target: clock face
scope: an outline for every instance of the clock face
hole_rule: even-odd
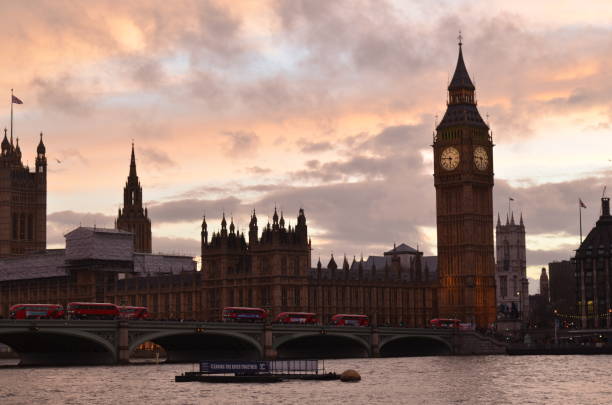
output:
[[[458,165],[460,161],[460,154],[458,150],[454,147],[447,147],[442,151],[441,156],[441,161],[440,163],[443,168],[447,170],[454,170]]]
[[[474,150],[474,163],[478,169],[482,171],[485,170],[488,166],[489,161],[487,152],[486,151],[483,147],[479,146],[477,146]]]

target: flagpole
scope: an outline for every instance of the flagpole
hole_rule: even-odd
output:
[[[13,89],[11,89],[11,132],[10,130],[11,140],[13,137]]]
[[[580,240],[580,245],[582,245],[582,228],[581,213],[582,207],[579,201],[579,222]]]

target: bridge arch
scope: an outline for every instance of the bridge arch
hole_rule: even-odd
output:
[[[399,335],[388,338],[379,345],[379,352],[381,357],[403,357],[416,356],[449,355],[453,353],[453,347],[450,342],[438,336],[419,335],[405,336]]]
[[[240,333],[224,331],[212,331],[198,332],[191,330],[172,330],[168,331],[160,331],[139,335],[129,343],[129,351],[130,357],[138,346],[146,342],[152,342],[160,346],[167,352],[167,362],[195,362],[206,359],[211,360],[250,359],[254,360],[263,358],[263,349],[259,341],[250,336]]]
[[[4,343],[13,349],[20,357],[20,365],[58,365],[107,364],[114,364],[116,360],[116,350],[113,342],[97,334],[77,329],[48,329],[40,330],[35,327],[29,327],[4,330],[0,330],[0,343]],[[114,333],[108,337],[115,339]]]
[[[310,332],[312,333],[297,333],[280,337],[274,340],[273,347],[276,350],[278,358],[349,358],[368,357],[370,354],[370,346],[368,342],[356,335],[351,334],[321,333]]]

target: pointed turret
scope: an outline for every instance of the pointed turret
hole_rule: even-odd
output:
[[[231,216],[230,225],[229,230],[230,228],[230,234],[234,234],[235,232],[235,226],[233,222],[233,216]]]
[[[331,255],[330,261],[328,263],[327,268],[330,269],[334,270],[337,269],[338,266],[337,265],[334,258],[333,253]]]
[[[227,235],[227,223],[224,212],[223,212],[222,216],[221,227],[221,233],[220,233],[222,237],[226,237]]]
[[[44,155],[46,152],[46,148],[43,142],[43,134],[41,131],[40,136],[40,138],[39,143],[37,147],[37,154],[40,155]],[[6,130],[5,128],[5,132],[6,134]]]
[[[511,216],[510,225],[515,225],[515,222],[513,213],[512,211]]]
[[[349,268],[349,264],[345,253],[343,263],[343,270],[348,271],[350,267]]]
[[[252,246],[256,243],[258,242],[258,232],[257,219],[255,211],[253,208],[253,212],[249,224],[249,244]]]
[[[518,224],[522,227],[524,227],[523,216],[521,211],[520,216],[520,224]]]
[[[279,224],[281,228],[284,228],[285,224],[285,221],[283,216],[283,212],[281,209],[281,212]]]
[[[278,223],[279,217],[278,215],[276,205],[275,207],[273,217],[273,228],[276,229],[278,228]]]
[[[15,154],[19,162],[21,161],[22,154],[20,149],[19,142],[19,138],[17,137],[16,139]]]
[[[7,129],[5,128],[4,132],[4,136],[1,146],[2,156],[7,155],[10,150],[10,142],[8,141],[7,134]]]
[[[207,225],[205,217],[205,215],[203,215],[203,218],[201,228],[201,235],[203,244],[207,244],[208,242],[208,238]]]
[[[39,143],[37,147],[37,153],[35,161],[36,172],[46,177],[47,160],[45,154],[46,154],[46,150],[45,146],[43,142],[43,134],[41,131]]]
[[[498,211],[498,215],[496,227],[500,227],[501,225],[500,216]]]
[[[506,220],[506,224],[504,225],[508,226],[510,224],[509,219],[509,217],[507,213]]]

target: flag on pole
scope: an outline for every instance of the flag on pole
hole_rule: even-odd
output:
[[[579,204],[580,208],[587,208],[583,201],[579,198]]]
[[[17,97],[13,95],[12,96],[12,103],[19,104],[23,104],[22,100],[21,100]]]

